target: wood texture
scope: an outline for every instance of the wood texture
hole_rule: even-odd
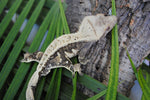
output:
[[[125,47],[127,47],[127,49],[135,65],[138,66],[142,63],[144,57],[148,55],[150,52],[150,4],[149,0],[117,0],[116,3],[117,14],[118,22],[119,42],[120,62],[119,67],[120,65],[119,74],[119,82],[118,91],[127,96],[129,95],[131,87],[134,85],[135,76],[132,69],[128,58],[126,54]],[[111,59],[111,33],[112,32],[108,33],[106,37],[96,42],[92,43],[91,43],[84,48],[84,53],[83,51],[82,55],[84,58],[84,60],[88,62],[85,66],[82,66],[83,70],[83,72],[91,76],[107,85],[109,76],[109,72]],[[107,15],[111,14],[111,1],[109,0],[67,0],[68,7],[66,12],[67,18],[71,32],[76,32],[84,16],[101,13],[103,13]],[[83,90],[85,94],[89,94],[93,94],[86,89],[83,89]]]

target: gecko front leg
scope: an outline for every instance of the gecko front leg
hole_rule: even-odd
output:
[[[33,53],[25,53],[24,55],[24,59],[21,60],[21,62],[26,62],[26,63],[34,61],[39,62],[41,59],[43,55],[43,52],[35,52]]]

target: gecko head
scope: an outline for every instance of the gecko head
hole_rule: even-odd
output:
[[[117,21],[117,17],[113,15],[111,16],[104,16],[104,14],[96,14],[98,15],[89,16],[85,17],[82,23],[81,24],[79,31],[80,32],[87,34],[89,37],[89,35],[93,37],[93,38],[98,40],[99,39],[103,36],[105,36],[115,25]]]

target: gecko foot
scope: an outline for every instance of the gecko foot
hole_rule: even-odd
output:
[[[81,77],[83,74],[81,71],[81,67],[80,66],[82,65],[78,64],[74,64],[76,65],[73,65],[73,70],[72,75],[74,76],[76,71],[77,72],[78,72]]]

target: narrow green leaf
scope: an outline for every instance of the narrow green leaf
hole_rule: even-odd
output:
[[[57,38],[63,34],[63,28],[62,25],[63,27],[62,22],[61,16],[62,17],[59,13],[58,11],[58,14],[57,24],[56,31],[56,38]]]
[[[57,69],[53,71],[53,73],[50,84],[48,89],[47,94],[45,98],[45,100],[48,100],[53,98],[53,92],[54,88],[53,90],[54,85],[54,81],[57,70]],[[54,93],[55,93],[55,92],[54,91]]]
[[[146,73],[146,83],[149,84],[150,84],[150,75],[147,71]],[[146,98],[143,92],[142,97],[142,99],[140,100],[146,100]],[[148,85],[149,87],[150,89],[150,85]]]
[[[73,89],[72,96],[71,100],[76,100],[76,90],[77,78],[77,73],[76,71],[74,78],[72,79],[73,81]]]
[[[146,99],[143,93],[142,96],[141,100],[146,100]]]
[[[76,90],[77,84],[77,80],[78,76],[76,75],[78,75],[76,71],[74,77],[72,77],[73,88],[72,95],[72,96],[71,100],[76,100],[76,94],[77,88]],[[72,59],[71,60],[73,64],[77,64],[78,62],[77,61],[77,57],[76,57]],[[72,75],[71,74],[71,76],[72,76]]]
[[[150,73],[146,72],[146,83],[149,84],[150,84]],[[150,89],[150,85],[148,85],[149,87]],[[150,69],[150,68],[149,67],[149,69]]]
[[[108,88],[106,96],[106,100],[116,100],[117,90],[118,83],[118,79],[119,65],[119,57],[118,42],[118,37],[115,36],[117,36],[115,30],[117,30],[117,26],[115,24],[115,27],[112,31],[112,51],[111,62],[111,66],[109,78]]]
[[[12,6],[9,10],[9,11],[0,24],[0,39],[3,34],[5,30],[9,24],[13,16],[17,10],[20,5],[22,1],[23,0],[16,0]]]
[[[44,6],[50,8],[51,8],[55,1],[53,0],[46,0],[46,2]]]
[[[111,61],[111,65],[109,79],[108,87],[106,95],[106,98],[104,99],[109,100],[116,100],[117,94],[118,81],[119,71],[119,53],[118,38],[118,33],[117,26],[116,24],[112,31],[112,43],[111,50],[112,48],[111,52],[112,51]],[[116,15],[115,0],[112,0],[112,14],[115,15]]]
[[[1,80],[0,85],[0,89],[1,89],[10,72],[13,67],[14,63],[16,62],[17,58],[19,55],[21,51],[21,50],[23,47],[30,32],[32,28],[32,27],[34,24],[39,14],[40,10],[41,9],[36,8],[38,9],[38,11],[34,12],[32,16],[34,16],[30,18],[25,28],[22,33],[19,37],[14,47],[9,56],[9,57],[4,65],[2,70],[0,74],[0,82]],[[48,22],[49,21],[45,21],[45,26],[41,27],[43,28],[39,30],[37,34],[40,34],[42,35],[37,37],[37,41],[32,41],[36,44],[37,44],[41,42],[39,38],[41,38],[44,34],[43,31],[44,33],[43,29],[44,29],[46,30],[48,26],[48,24],[47,26]],[[37,47],[38,49],[38,45],[36,45],[32,46],[32,47],[35,51]],[[48,20],[48,18],[46,19]],[[43,34],[41,34],[42,32]]]
[[[56,79],[57,79],[56,82],[56,88],[55,92],[56,90],[55,97],[56,95],[55,100],[58,100],[59,95],[60,91],[61,80],[62,72],[62,68],[60,68],[59,70],[58,68]]]
[[[45,50],[48,46],[53,40],[55,36],[56,29],[57,25],[56,23],[58,23],[57,20],[58,20],[59,8],[57,7],[58,5],[57,1],[54,6],[51,10],[51,12],[53,12],[55,13],[52,13],[52,17],[50,26],[48,31],[47,36],[43,45],[41,49],[41,51],[45,51]]]
[[[9,0],[1,0],[0,3],[0,14],[1,14],[8,1]]]
[[[30,0],[26,6],[23,10],[22,12],[19,16],[17,20],[10,31],[8,35],[5,39],[5,40],[2,45],[0,49],[0,55],[1,55],[0,59],[0,63],[1,63],[3,59],[6,55],[6,54],[11,46],[11,45],[16,37],[18,32],[19,32],[19,30],[21,26],[29,12],[34,2],[34,0]]]
[[[101,92],[97,94],[92,97],[87,99],[88,100],[96,100],[100,98],[101,97],[106,94],[107,89],[105,90],[104,90]]]
[[[148,85],[145,80],[143,76],[142,71],[143,70],[139,69],[138,74],[138,81],[142,90],[144,95],[144,99],[149,100],[150,96],[150,87],[149,89]]]
[[[61,0],[59,0],[60,13],[62,17],[63,24],[64,30],[65,35],[66,34],[70,33],[69,29],[66,18],[64,11],[63,4],[62,6]]]
[[[135,66],[127,50],[126,49],[127,55],[131,64],[133,70],[137,79],[138,79],[137,71]]]
[[[138,82],[139,82],[140,86],[141,86],[143,93],[143,95],[142,95],[142,100],[147,100],[148,97],[147,95],[148,95],[148,92],[147,91],[146,88],[148,88],[147,85],[149,80],[148,74],[146,73],[146,83],[143,77],[141,69],[139,70],[139,72],[137,72],[136,68],[127,50],[127,54],[130,61],[133,71],[134,71],[135,75],[138,80]],[[150,93],[150,90],[149,90],[149,93]],[[146,95],[145,92],[147,92]],[[150,88],[149,88],[150,89]],[[149,95],[150,95],[150,94]]]
[[[149,84],[150,84],[150,75],[147,71],[146,73],[146,83]],[[146,98],[143,92],[142,99],[142,100],[146,100]],[[147,86],[150,88],[150,85]]]

